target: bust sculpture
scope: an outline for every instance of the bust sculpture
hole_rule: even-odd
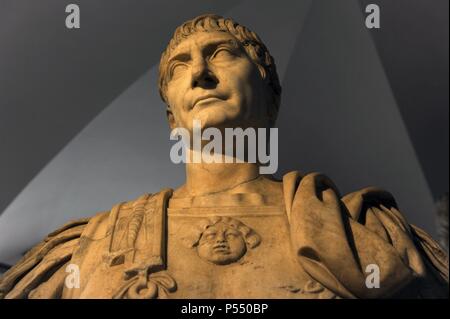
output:
[[[186,183],[177,189],[165,188],[155,194],[145,194],[134,200],[116,204],[110,211],[101,212],[89,218],[70,222],[49,235],[29,252],[0,279],[0,298],[308,298],[373,298],[402,297],[415,298],[448,297],[448,257],[435,241],[421,229],[408,223],[400,212],[392,195],[378,188],[370,187],[342,196],[330,179],[319,173],[302,174],[296,171],[288,173],[280,180],[260,173],[258,163],[243,161],[230,163],[186,163]],[[214,127],[223,132],[226,128],[269,128],[274,126],[280,105],[281,90],[274,61],[268,50],[255,33],[232,20],[215,15],[203,15],[186,22],[177,28],[161,58],[159,84],[161,96],[167,106],[167,118],[171,128],[182,127],[191,133],[194,120],[200,120],[202,128]],[[74,286],[67,285],[68,265],[78,268],[79,282]],[[375,268],[376,283],[371,285],[367,275]]]

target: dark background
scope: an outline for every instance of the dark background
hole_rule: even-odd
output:
[[[448,98],[448,0],[360,0],[271,1],[267,0],[186,1],[26,0],[0,0],[0,262],[10,264],[46,234],[66,221],[108,209],[117,202],[131,199],[145,192],[155,192],[164,187],[176,187],[183,183],[184,167],[171,164],[169,157],[170,144],[164,109],[157,92],[156,69],[160,55],[176,27],[187,19],[206,12],[212,12],[231,17],[259,34],[275,58],[283,88],[282,104],[279,116],[280,160],[278,177],[291,170],[324,172],[333,179],[343,194],[370,185],[375,185],[392,191],[408,220],[435,235],[434,199],[448,191]],[[370,3],[379,4],[381,11],[381,29],[366,30],[364,7]],[[70,3],[79,4],[81,11],[81,29],[70,30],[65,27],[65,6]]]

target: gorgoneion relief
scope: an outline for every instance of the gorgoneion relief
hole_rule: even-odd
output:
[[[205,260],[218,265],[224,265],[235,262],[245,255],[248,249],[254,248],[259,244],[261,239],[258,234],[238,220],[228,217],[212,217],[214,218],[205,219],[189,227],[194,227],[192,238],[185,238],[185,244],[189,247],[195,248],[197,250],[199,257]]]

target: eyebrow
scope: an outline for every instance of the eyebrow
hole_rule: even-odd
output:
[[[212,51],[212,48],[215,48],[223,44],[231,44],[235,48],[239,48],[239,43],[237,40],[228,38],[229,39],[220,39],[214,40],[208,43],[202,48],[202,52],[205,52]],[[188,61],[190,58],[190,54],[187,52],[181,52],[168,59],[168,64],[169,64],[173,61]]]

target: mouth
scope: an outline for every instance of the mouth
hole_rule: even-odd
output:
[[[205,104],[219,100],[221,100],[223,99],[216,95],[208,94],[209,95],[202,96],[195,99],[191,109],[195,108],[197,105],[201,104]]]
[[[225,244],[218,244],[213,246],[213,251],[217,253],[229,253],[229,246]]]

